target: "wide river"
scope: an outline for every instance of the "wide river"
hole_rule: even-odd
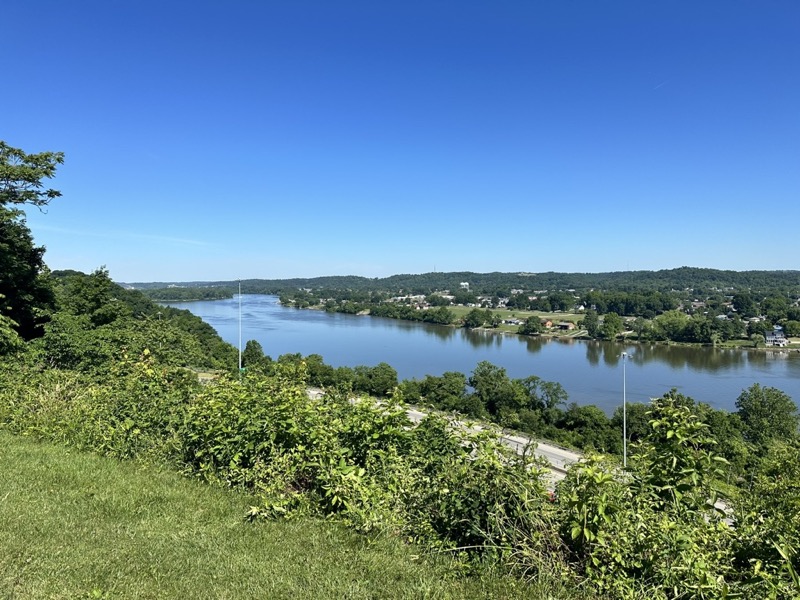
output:
[[[280,305],[276,296],[243,294],[241,306],[242,345],[249,339],[257,340],[274,359],[284,353],[321,354],[327,364],[335,366],[375,365],[384,361],[396,369],[400,379],[423,378],[426,374],[439,375],[449,370],[470,374],[478,362],[485,360],[506,369],[510,377],[519,378],[535,375],[545,380],[559,382],[568,393],[570,402],[597,405],[609,414],[622,403],[623,379],[628,402],[645,402],[674,388],[687,395],[718,408],[734,411],[736,399],[743,390],[754,383],[778,388],[800,402],[800,352],[761,350],[757,351],[630,344],[545,338],[530,338],[407,322],[390,319],[287,308]],[[236,346],[239,341],[239,302],[237,297],[227,300],[169,303],[175,307],[187,309],[214,327],[223,339]],[[624,351],[630,353],[624,371],[621,355]]]

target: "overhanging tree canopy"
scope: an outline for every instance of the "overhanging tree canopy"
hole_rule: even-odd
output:
[[[46,267],[43,259],[44,248],[35,246],[31,233],[26,224],[20,205],[30,204],[40,208],[62,194],[58,190],[46,189],[42,180],[54,177],[58,163],[63,163],[64,157],[62,152],[44,152],[30,155],[0,140],[0,299],[0,314],[13,322],[19,335],[26,340],[42,334],[41,326],[54,304],[54,294],[44,274]]]
[[[11,204],[31,204],[38,207],[46,206],[52,199],[61,196],[61,192],[54,189],[46,189],[41,181],[54,177],[57,165],[63,164],[64,158],[63,152],[44,152],[32,154],[27,154],[23,150],[9,146],[6,142],[0,140],[0,206],[5,206]]]

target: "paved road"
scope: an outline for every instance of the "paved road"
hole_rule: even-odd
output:
[[[550,465],[550,474],[548,486],[552,490],[556,483],[564,478],[569,466],[581,460],[582,455],[575,452],[523,436],[508,434],[495,429],[502,443],[521,454],[529,444],[535,443],[534,454],[547,460]],[[429,413],[408,407],[407,412],[409,419],[416,424],[426,417]],[[715,506],[730,515],[724,520],[730,525],[732,524],[732,509],[722,500],[717,500]],[[308,395],[312,398],[319,398],[324,395],[324,390],[317,388],[308,388]],[[479,431],[491,426],[483,426],[456,420],[455,423]]]
[[[551,469],[551,481],[555,482],[564,478],[566,471],[570,465],[580,460],[582,456],[575,452],[571,451],[526,437],[497,431],[500,441],[507,446],[520,454],[532,443],[535,444],[534,454],[547,460]],[[412,408],[408,408],[407,413],[412,422],[420,422],[428,413]],[[482,430],[488,426],[475,425],[462,421],[455,421],[465,427],[470,427],[475,430]]]
[[[550,464],[551,474],[550,480],[553,484],[564,478],[566,471],[570,465],[581,460],[582,456],[575,452],[523,436],[508,434],[488,425],[479,425],[463,421],[453,421],[464,427],[479,431],[489,427],[495,430],[501,442],[521,455],[530,444],[535,443],[534,454],[545,459]],[[429,414],[414,408],[408,408],[407,413],[410,420],[415,423],[419,422]],[[308,395],[312,398],[321,398],[324,394],[324,390],[317,388],[308,388]]]

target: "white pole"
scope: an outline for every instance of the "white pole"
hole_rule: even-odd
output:
[[[242,362],[242,316],[241,307],[242,303],[241,290],[241,282],[239,279],[238,290],[238,357],[238,361],[239,375],[241,378]]]
[[[622,352],[623,366],[623,467],[627,469],[627,425],[626,402],[626,366],[627,352]]]

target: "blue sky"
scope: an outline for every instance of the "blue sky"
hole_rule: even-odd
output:
[[[27,220],[51,267],[90,271],[105,264],[117,281],[180,281],[354,274],[373,277],[434,271],[611,271],[696,266],[729,269],[798,269],[797,234],[800,221],[800,3],[793,1],[626,2],[568,1],[230,1],[46,1],[5,3],[0,47],[5,57],[0,110],[0,139],[29,152],[60,149],[67,157],[52,185],[64,193],[45,213],[30,209]]]

